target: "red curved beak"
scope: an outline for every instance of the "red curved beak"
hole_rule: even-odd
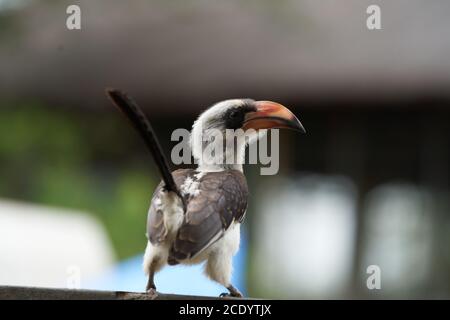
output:
[[[264,129],[283,128],[290,129],[306,133],[306,131],[299,120],[289,109],[278,103],[270,101],[256,101],[256,111],[247,113],[244,121],[243,130],[252,129]]]

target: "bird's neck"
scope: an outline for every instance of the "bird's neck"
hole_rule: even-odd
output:
[[[224,145],[219,145],[223,148],[215,148],[214,141],[207,142],[203,141],[201,148],[192,147],[194,157],[198,166],[198,171],[210,172],[214,172],[228,170],[237,170],[243,172],[243,165],[245,157],[245,145],[237,145],[236,148],[228,148]]]
[[[237,170],[241,172],[243,172],[243,165],[241,164],[205,164],[199,163],[198,165],[198,169],[196,170],[203,172],[218,172],[228,170]]]

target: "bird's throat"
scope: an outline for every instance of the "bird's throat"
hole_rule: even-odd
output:
[[[233,147],[227,146],[224,144],[214,145],[214,142],[203,142],[203,145],[201,149],[194,150],[194,157],[200,171],[209,172],[215,172],[227,170],[237,170],[243,172],[243,165],[245,158],[245,145],[238,145]]]

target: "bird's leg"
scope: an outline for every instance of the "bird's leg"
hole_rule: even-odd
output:
[[[236,288],[231,284],[226,288],[229,290],[229,293],[223,293],[219,296],[222,297],[235,297],[242,298],[243,296],[243,294]]]
[[[148,281],[146,286],[146,290],[147,292],[151,290],[152,289],[156,290],[156,287],[154,283],[154,274],[152,271],[151,273],[148,277]]]
[[[156,287],[154,281],[154,276],[155,272],[154,267],[153,269],[155,263],[153,261],[150,267],[147,285],[146,286],[146,291],[148,295],[149,295],[151,299],[156,299],[158,296],[158,292],[157,294]]]
[[[205,265],[205,272],[208,277],[213,280],[221,284],[228,289],[229,293],[224,293],[219,296],[224,297],[243,297],[242,293],[236,288],[231,284],[232,263],[232,259],[233,255],[237,250],[239,245],[239,225],[233,229],[231,236],[231,241],[229,240],[228,244],[231,244],[233,250],[220,250],[211,252]]]
[[[156,287],[154,283],[154,273],[152,270],[149,275],[147,284],[146,289],[147,294],[149,295],[151,299],[156,299],[158,295],[157,290],[156,292]]]

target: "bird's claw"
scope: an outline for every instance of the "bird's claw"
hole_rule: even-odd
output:
[[[155,300],[158,296],[159,295],[155,288],[150,288],[146,290],[147,294],[151,300]]]
[[[243,298],[243,296],[240,292],[232,293],[226,293],[224,292],[219,295],[220,298]]]

